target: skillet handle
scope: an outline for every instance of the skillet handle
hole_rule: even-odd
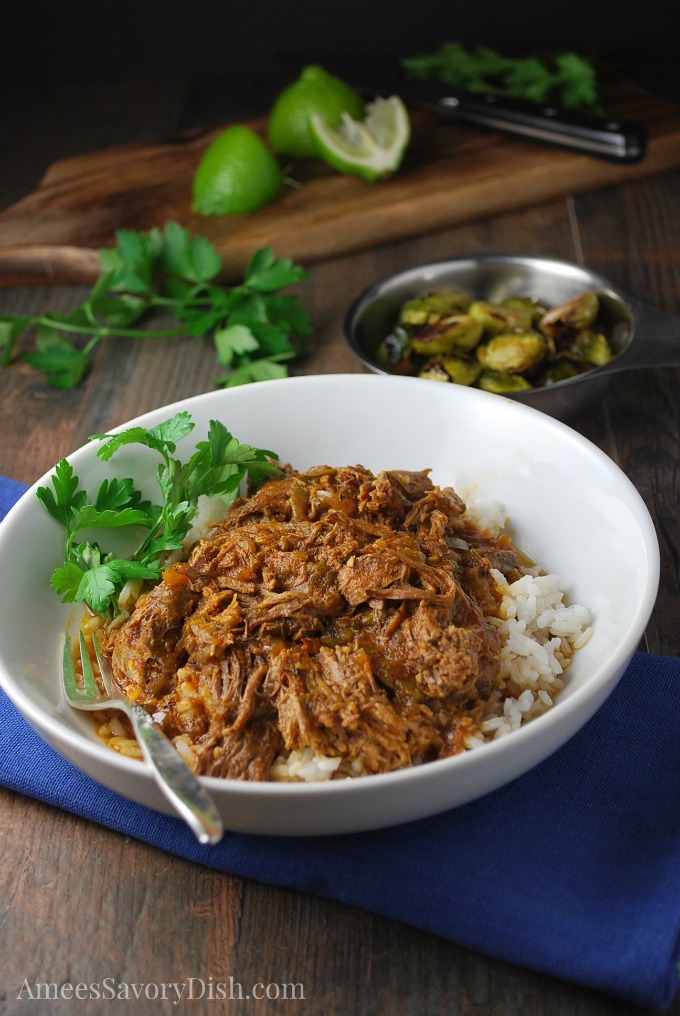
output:
[[[623,370],[671,366],[680,366],[680,316],[663,311],[647,303],[636,300],[629,300],[633,314],[635,325],[633,338],[628,347],[605,368],[607,374]]]
[[[82,284],[92,285],[97,279],[99,272],[99,252],[94,249],[65,245],[28,244],[0,247],[0,288],[25,285]]]

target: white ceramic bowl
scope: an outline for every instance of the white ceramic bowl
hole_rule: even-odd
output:
[[[575,656],[567,685],[553,709],[513,734],[460,756],[393,773],[320,784],[249,783],[206,778],[228,829],[265,834],[305,835],[353,832],[401,823],[454,807],[496,789],[539,763],[581,728],[614,689],[639,643],[655,602],[659,571],[658,543],[647,509],[631,482],[607,456],[570,428],[533,409],[497,395],[415,379],[368,375],[325,375],[266,382],[203,395],[154,411],[136,420],[149,427],[186,408],[198,427],[185,441],[188,456],[212,417],[221,419],[240,440],[271,449],[300,469],[318,464],[363,465],[371,469],[431,467],[435,483],[454,486],[463,496],[500,501],[511,517],[518,544],[548,571],[557,573],[570,600],[591,608],[596,633]],[[50,572],[62,561],[62,532],[37,500],[33,486],[0,524],[0,558],[5,588],[12,591],[0,607],[0,681],[4,690],[39,734],[76,765],[107,787],[162,812],[169,809],[146,766],[108,750],[92,731],[88,718],[65,707],[60,690],[60,645],[70,612],[49,587]],[[124,447],[106,466],[97,458],[94,442],[69,457],[83,484],[92,491],[108,470],[146,480],[151,493],[157,457],[139,446]]]

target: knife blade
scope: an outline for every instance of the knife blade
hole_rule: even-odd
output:
[[[376,96],[399,95],[406,104],[437,110],[444,118],[464,121],[529,140],[570,150],[619,163],[633,163],[643,159],[646,150],[647,132],[644,123],[635,119],[610,118],[572,111],[548,104],[540,104],[524,100],[501,97],[492,93],[475,93],[421,80],[399,77],[388,79],[381,77],[376,82],[355,80],[355,87],[364,94]]]

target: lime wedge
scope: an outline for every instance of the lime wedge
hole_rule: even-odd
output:
[[[338,128],[331,127],[319,113],[312,116],[311,125],[321,157],[330,165],[341,172],[359,176],[370,181],[385,179],[393,174],[400,166],[410,138],[410,119],[406,108],[399,96],[392,96],[386,99],[378,98],[367,105],[365,119],[355,120],[345,112]]]

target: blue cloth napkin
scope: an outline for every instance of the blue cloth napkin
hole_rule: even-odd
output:
[[[227,834],[217,847],[200,847],[183,823],[122,798],[81,773],[40,739],[0,692],[0,722],[6,749],[0,754],[0,784],[59,807],[203,865],[246,878],[327,897],[396,919],[489,955],[661,1010],[671,1003],[679,985],[680,935],[680,660],[638,653],[616,690],[592,720],[569,743],[528,774],[477,801],[438,816],[378,832],[304,839]],[[0,505],[6,508],[25,488],[0,477]]]

